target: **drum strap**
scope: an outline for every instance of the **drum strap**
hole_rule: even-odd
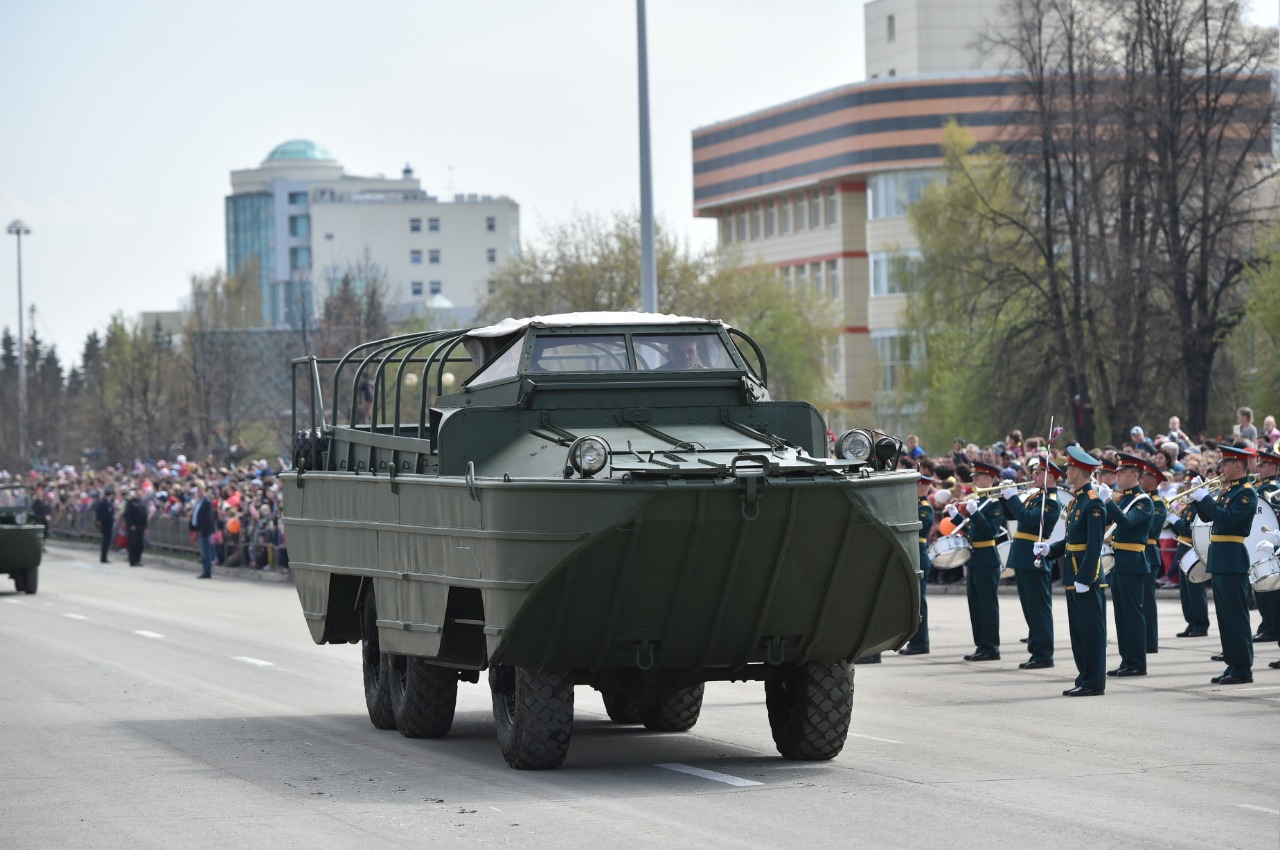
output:
[[[1185,537],[1179,536],[1176,541],[1181,544],[1189,546],[1193,546],[1194,544],[1192,539]]]
[[[1240,543],[1242,544],[1246,542],[1246,538],[1242,536],[1222,535],[1210,535],[1210,542],[1223,542]]]

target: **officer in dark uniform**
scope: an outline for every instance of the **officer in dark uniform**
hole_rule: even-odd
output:
[[[1017,525],[1009,551],[1008,564],[1014,569],[1016,586],[1028,629],[1028,648],[1030,659],[1019,664],[1019,669],[1037,669],[1053,667],[1054,640],[1052,610],[1052,587],[1049,562],[1036,557],[1032,549],[1034,543],[1042,541],[1050,535],[1058,520],[1062,509],[1056,489],[1057,481],[1064,476],[1063,468],[1041,458],[1032,457],[1027,462],[1038,489],[1021,502],[1012,487],[1001,492],[1006,515]]]
[[[1184,630],[1176,634],[1177,637],[1207,637],[1209,622],[1207,594],[1207,583],[1192,582],[1184,572],[1179,582],[1179,592],[1181,608],[1186,625]],[[1188,509],[1180,514],[1183,509],[1181,504],[1171,503],[1166,522],[1177,535],[1178,545],[1175,554],[1175,564],[1180,570],[1185,555],[1193,549],[1192,528],[1191,520],[1195,514],[1194,509]]]
[[[974,551],[966,567],[966,590],[975,652],[964,656],[965,661],[992,661],[1000,659],[998,592],[999,578],[1002,568],[996,548],[996,539],[1005,529],[1005,516],[1001,501],[996,498],[970,499],[963,504],[963,512],[968,519],[968,535]],[[973,464],[973,479],[976,488],[991,488],[1000,477],[1002,471],[995,466],[976,460]],[[954,519],[960,511],[954,504],[948,506],[948,512]]]
[[[1166,480],[1165,473],[1152,463],[1142,459],[1139,480],[1140,486],[1151,499],[1153,514],[1146,544],[1146,553],[1149,569],[1144,586],[1143,605],[1146,628],[1146,654],[1158,653],[1158,628],[1155,593],[1158,578],[1163,567],[1161,551],[1159,544],[1159,535],[1163,528],[1168,511],[1167,503],[1157,489]]]
[[[1046,542],[1033,543],[1033,550],[1038,557],[1062,558],[1063,582],[1067,589],[1067,606],[1072,649],[1078,671],[1074,687],[1062,692],[1064,696],[1092,696],[1105,694],[1106,639],[1105,596],[1100,557],[1105,527],[1106,508],[1091,485],[1090,477],[1101,463],[1074,444],[1068,448],[1067,479],[1075,497],[1068,509],[1065,539],[1051,545]]]
[[[127,549],[130,566],[141,566],[141,560],[147,524],[147,510],[141,503],[136,490],[130,490],[123,512],[123,519],[127,534]]]
[[[1253,645],[1248,604],[1250,554],[1245,544],[1257,512],[1257,492],[1247,480],[1249,459],[1256,454],[1253,449],[1221,446],[1220,472],[1225,484],[1215,500],[1203,486],[1192,493],[1193,507],[1201,518],[1212,522],[1207,568],[1211,575],[1217,625],[1220,633],[1223,658],[1227,666],[1224,673],[1211,679],[1212,684],[1243,684],[1252,682]]]
[[[1277,614],[1280,607],[1280,591],[1259,592],[1255,590],[1254,594],[1257,608],[1261,618],[1261,623],[1253,639],[1255,643],[1277,640],[1280,635],[1276,627]],[[1280,455],[1264,449],[1259,449],[1257,463],[1259,479],[1256,489],[1259,499],[1266,499],[1271,493],[1280,492]]]
[[[930,653],[925,577],[929,571],[928,537],[934,521],[934,511],[929,503],[928,496],[934,480],[929,474],[921,473],[918,484],[918,517],[921,524],[919,535],[920,567],[920,601],[921,619],[919,627],[906,646],[899,651],[899,655],[916,655]]]
[[[1098,486],[1098,495],[1105,507],[1107,520],[1114,526],[1110,543],[1115,551],[1115,564],[1109,576],[1114,617],[1121,660],[1119,667],[1109,671],[1107,675],[1121,677],[1146,675],[1146,646],[1147,632],[1144,601],[1146,577],[1151,571],[1146,552],[1153,516],[1152,499],[1138,486],[1143,460],[1133,456],[1123,454],[1118,456],[1117,484],[1120,489],[1119,500],[1112,500],[1110,490],[1104,483]]]
[[[1110,460],[1103,458],[1096,474],[1096,480],[1098,484],[1103,485],[1109,488],[1114,492],[1117,488],[1117,478],[1118,464]]]
[[[101,534],[101,548],[100,559],[101,563],[108,563],[108,554],[113,541],[114,523],[115,516],[114,507],[114,489],[108,485],[103,491],[99,500],[94,506],[95,520]]]

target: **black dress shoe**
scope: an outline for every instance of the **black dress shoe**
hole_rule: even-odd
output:
[[[1025,644],[1029,642],[1029,638],[1024,638],[1020,639],[1020,642]]]
[[[1268,664],[1268,667],[1272,669],[1280,669],[1280,660],[1276,660],[1278,661],[1273,661]]]
[[[196,577],[199,579],[211,579],[211,575],[207,574],[198,574]]]
[[[1176,637],[1206,637],[1208,632],[1195,630],[1189,628],[1176,634]]]
[[[1146,650],[1146,654],[1158,654],[1158,648],[1152,648]]]
[[[1130,668],[1122,667],[1115,670],[1108,671],[1107,676],[1122,677],[1143,676],[1147,675],[1147,671]]]
[[[1223,654],[1219,653],[1211,656],[1211,660],[1213,661],[1222,662],[1226,660]]]
[[[1041,661],[1029,660],[1019,664],[1019,669],[1037,669],[1050,668],[1054,667],[1054,661]]]
[[[1224,676],[1214,677],[1210,683],[1225,685],[1229,685],[1251,683],[1254,681],[1252,676],[1245,677],[1230,675],[1222,675]]]
[[[881,653],[875,653],[877,654],[862,657],[855,660],[855,665],[872,664],[877,664],[882,663]]]
[[[913,648],[907,647],[898,651],[898,655],[908,656],[930,654],[930,650],[926,648]]]
[[[1254,642],[1270,642],[1276,640],[1275,635],[1266,635],[1260,632],[1255,634],[1254,634],[1252,638]]]
[[[976,652],[972,654],[964,656],[964,660],[969,661],[989,661],[1000,660],[1001,656],[997,653],[983,652]]]
[[[1093,696],[1104,695],[1104,691],[1086,687],[1080,686],[1062,692],[1064,696],[1074,697]]]

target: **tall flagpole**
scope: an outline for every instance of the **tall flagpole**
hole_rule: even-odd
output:
[[[641,288],[642,310],[646,312],[657,312],[657,290],[654,245],[654,228],[652,206],[652,197],[648,90],[646,21],[645,0],[637,0],[638,75],[639,82],[640,186]]]

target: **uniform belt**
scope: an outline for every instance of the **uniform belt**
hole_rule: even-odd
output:
[[[924,544],[928,542],[927,538],[923,537],[919,537],[918,539],[919,543]]]
[[[972,547],[976,549],[994,547],[997,541],[993,540],[976,541],[972,541]]]
[[[1087,544],[1072,544],[1068,543],[1070,544],[1066,544],[1066,550],[1072,552],[1076,552],[1085,551],[1087,548]]]
[[[1157,545],[1158,542],[1157,539],[1152,538],[1148,538],[1145,545]]]
[[[1027,540],[1037,542],[1042,539],[1036,535],[1031,534],[1027,532],[1023,532],[1019,531],[1014,533],[1014,538],[1017,539]]]
[[[1137,552],[1144,552],[1146,548],[1146,544],[1138,543],[1112,542],[1112,547],[1117,550]]]
[[[1247,538],[1243,536],[1221,535],[1215,535],[1211,534],[1210,538],[1210,542],[1220,542],[1245,543]]]

